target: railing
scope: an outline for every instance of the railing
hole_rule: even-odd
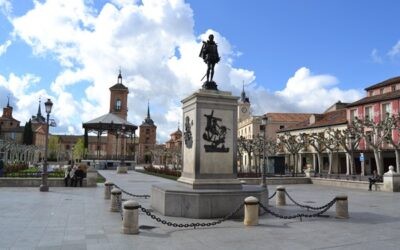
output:
[[[4,177],[25,178],[39,178],[43,175],[42,174],[41,172],[15,172],[13,173],[4,173],[3,176]],[[49,178],[64,178],[64,173],[62,172],[49,172],[48,175]]]
[[[103,160],[117,160],[122,161],[123,158],[126,161],[131,161],[135,160],[135,156],[128,155],[124,157],[120,155],[99,155],[101,156],[95,155],[86,155],[84,159],[85,160],[98,160],[96,159]]]
[[[363,176],[359,174],[360,175],[355,175],[337,174],[330,174],[322,173],[318,173],[313,177],[316,177],[328,179],[346,180],[359,181],[368,181],[371,176]]]

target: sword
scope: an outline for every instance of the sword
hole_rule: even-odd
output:
[[[201,81],[206,77],[207,73],[201,78],[200,82]]]

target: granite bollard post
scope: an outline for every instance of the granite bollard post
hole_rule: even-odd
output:
[[[104,199],[111,199],[111,190],[114,184],[110,181],[106,181],[104,184],[105,187],[104,192]]]
[[[256,197],[250,196],[246,198],[245,197],[244,204],[245,202],[244,211],[244,225],[249,226],[254,226],[258,225],[259,217],[259,201]]]
[[[283,186],[278,186],[276,189],[276,206],[285,206],[286,204],[286,198],[285,187]]]
[[[97,185],[97,170],[95,169],[91,166],[87,167],[87,187],[96,187]],[[87,166],[83,164],[82,166],[86,167]]]
[[[349,218],[348,207],[348,197],[345,195],[339,195],[337,196],[336,197],[336,218],[343,219],[347,219]]]
[[[394,169],[395,168],[391,165],[390,164],[388,172],[386,172],[383,176],[383,185],[384,191],[395,192],[400,192],[400,174],[395,172]]]
[[[113,212],[119,212],[119,205],[118,203],[122,193],[120,189],[116,188],[113,188],[111,191],[111,204],[110,211]]]
[[[139,228],[138,215],[139,211],[138,210],[140,207],[139,203],[133,200],[129,200],[123,203],[123,218],[122,233],[127,234],[138,234],[139,232]]]

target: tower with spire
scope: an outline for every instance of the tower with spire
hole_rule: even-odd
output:
[[[241,96],[238,102],[238,122],[245,120],[250,117],[250,101],[248,96],[247,98],[244,88],[244,84],[243,82],[242,93],[241,91]]]
[[[148,101],[147,114],[147,116],[139,127],[139,146],[138,159],[139,163],[151,163],[153,159],[151,157],[151,150],[155,149],[156,141],[156,133],[157,127],[154,123],[153,119],[151,118],[150,111],[150,106]]]
[[[109,112],[114,114],[117,115],[125,120],[127,120],[127,115],[128,111],[127,104],[127,99],[129,92],[128,88],[124,85],[123,86],[122,79],[121,70],[119,70],[119,73],[116,84],[109,88],[110,90],[110,108]]]
[[[10,128],[10,129],[14,128],[18,128],[20,124],[20,121],[16,120],[13,116],[12,111],[13,113],[13,108],[14,107],[10,106],[9,100],[9,96],[8,95],[7,104],[3,109],[3,113],[1,117],[0,118],[0,126],[2,130],[4,130]]]

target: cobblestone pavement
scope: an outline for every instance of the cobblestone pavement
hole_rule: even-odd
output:
[[[139,216],[140,231],[138,235],[121,235],[121,218],[119,214],[109,212],[110,201],[103,198],[104,186],[100,183],[97,188],[51,188],[49,193],[40,193],[37,188],[0,188],[0,249],[174,249],[332,249],[400,249],[400,193],[371,192],[359,190],[310,185],[286,185],[287,192],[298,202],[314,206],[323,205],[339,194],[348,194],[350,219],[346,220],[334,219],[335,209],[333,206],[326,214],[330,217],[324,217],[285,220],[266,215],[261,217],[259,226],[246,228],[241,220],[230,220],[214,227],[195,229],[173,228],[157,223],[141,212]],[[134,172],[124,175],[116,175],[114,171],[101,171],[108,179],[112,179],[125,190],[137,194],[150,194],[152,184],[170,181]],[[279,213],[288,214],[307,211],[297,207],[287,200],[288,205],[278,209]],[[174,222],[207,222],[211,220],[201,220],[181,218],[162,217]],[[135,199],[144,207],[150,208],[150,199],[139,198]],[[269,186],[270,195],[275,191],[276,186]],[[274,206],[275,198],[269,204]],[[129,198],[126,194],[123,198]]]

